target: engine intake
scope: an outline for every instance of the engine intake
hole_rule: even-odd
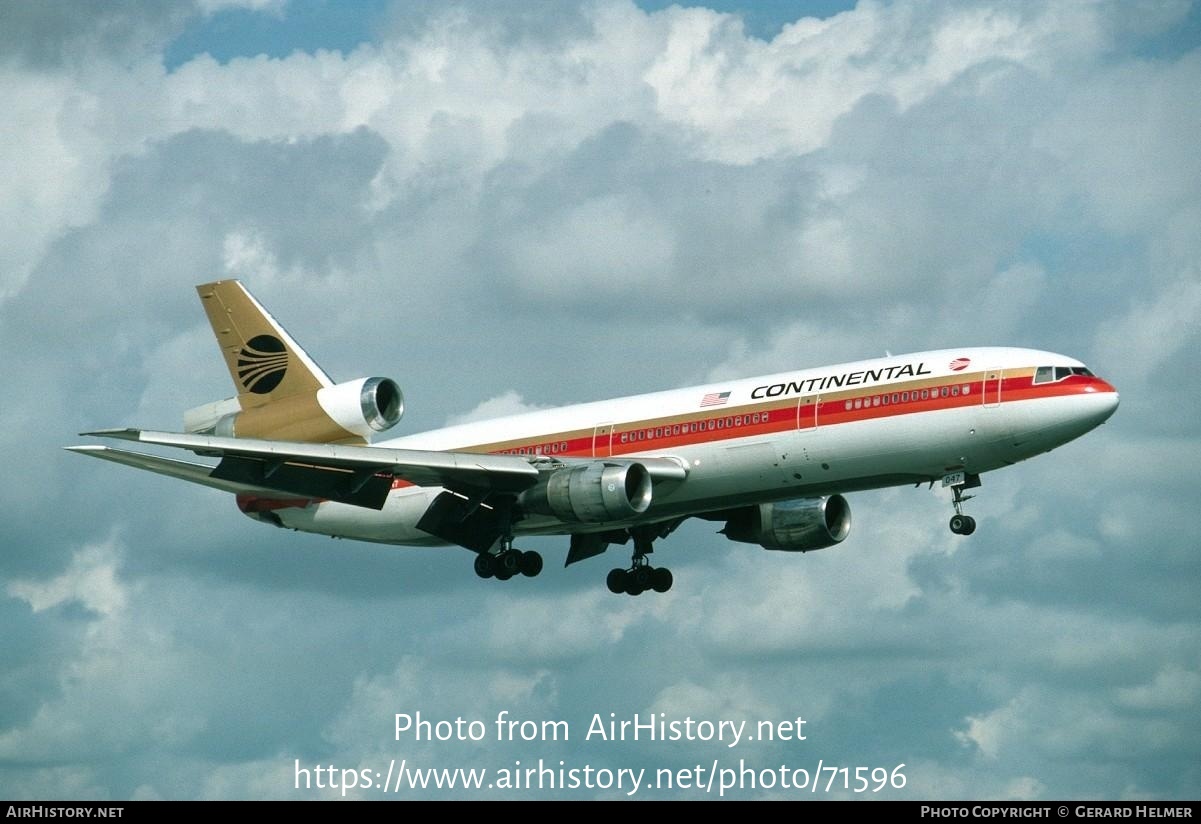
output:
[[[592,523],[626,519],[643,513],[649,508],[652,498],[652,481],[648,471],[642,464],[607,464],[602,461],[561,469],[550,474],[546,482],[524,492],[518,501],[528,511],[557,517],[562,520]]]
[[[850,532],[851,518],[850,508],[845,498],[838,494],[824,498],[804,498],[761,504],[736,511],[721,532],[734,541],[759,544],[766,549],[803,552],[830,547],[844,540]]]

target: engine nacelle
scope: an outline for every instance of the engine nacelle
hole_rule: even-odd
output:
[[[192,410],[185,415],[185,431],[229,437],[256,438],[322,443],[368,440],[373,433],[387,430],[399,421],[403,413],[403,393],[392,379],[374,377],[358,379],[319,389],[316,393],[302,393],[274,400],[260,406],[229,413],[229,404],[239,408],[236,398]]]
[[[759,544],[766,549],[803,552],[830,547],[844,540],[849,533],[851,522],[850,506],[844,497],[836,494],[826,498],[804,498],[761,504],[739,510],[730,518],[722,531],[730,540]]]
[[[403,413],[403,395],[398,385],[391,379],[375,377],[354,380],[318,390],[317,401],[328,416],[344,429],[366,438],[375,432],[387,431],[399,421]]]
[[[557,517],[561,520],[594,523],[626,519],[644,513],[650,505],[652,498],[652,481],[648,471],[641,463],[609,464],[600,461],[561,469],[550,474],[546,482],[522,493],[518,502],[528,511]]]

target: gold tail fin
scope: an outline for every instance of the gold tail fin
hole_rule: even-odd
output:
[[[365,443],[369,434],[396,423],[403,405],[399,387],[384,379],[363,379],[335,385],[329,377],[250,293],[236,280],[225,280],[196,287],[238,393],[237,398],[206,405],[185,413],[185,430],[234,437],[357,444]]]
[[[312,395],[320,389],[333,386],[333,382],[271,315],[237,280],[226,280],[200,285],[196,287],[238,393],[238,402],[244,411],[281,399],[304,394]]]

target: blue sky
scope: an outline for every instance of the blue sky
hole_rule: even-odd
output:
[[[0,4],[0,336],[8,394],[0,411],[5,517],[0,535],[0,796],[14,798],[323,798],[337,793],[294,790],[294,762],[360,769],[403,758],[421,766],[501,769],[520,759],[650,769],[722,763],[905,767],[906,785],[880,794],[897,798],[1196,798],[1201,790],[1201,567],[1197,518],[1201,256],[1201,49],[1198,8],[1190,2],[761,4],[463,3],[136,2]],[[709,523],[687,523],[655,552],[677,579],[666,597],[614,598],[603,587],[612,557],[560,569],[564,541],[531,542],[548,560],[542,577],[497,588],[474,578],[466,551],[393,549],[273,530],[242,517],[227,496],[62,452],[83,430],[120,425],[178,429],[182,410],[231,394],[192,286],[222,277],[241,277],[335,378],[390,375],[404,387],[408,408],[398,434],[460,419],[914,350],[981,344],[1033,346],[1076,356],[1120,387],[1123,406],[1105,427],[1044,457],[989,475],[970,509],[980,526],[969,540],[948,533],[949,502],[939,490],[905,488],[852,495],[853,533],[839,548],[795,557],[726,541]],[[589,719],[607,714],[808,722],[806,742],[740,744],[583,741]],[[395,742],[393,714],[492,719],[504,709],[517,718],[570,721],[568,742]],[[602,789],[504,792],[503,797],[623,798]],[[792,797],[777,787],[736,797]]]
[[[265,13],[262,9],[232,5],[204,15],[193,16],[163,51],[164,63],[170,70],[204,52],[223,62],[236,57],[251,57],[261,54],[282,59],[297,50],[311,52],[321,49],[349,52],[361,44],[378,42],[397,20],[410,16],[422,17],[437,9],[437,4],[425,2],[389,2],[385,0],[360,0],[352,5],[327,0],[290,0],[284,13]],[[798,2],[794,0],[761,0],[757,2],[720,2],[690,4],[739,16],[747,34],[763,39],[772,39],[783,26],[802,16],[824,18],[853,7],[854,3],[837,0]],[[541,14],[552,14],[555,0],[549,0],[539,9],[537,3],[508,3],[513,10],[535,9]],[[652,12],[688,4],[643,0],[637,7]]]

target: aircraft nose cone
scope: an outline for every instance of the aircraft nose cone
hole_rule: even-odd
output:
[[[1113,385],[1103,380],[1098,380],[1087,395],[1088,401],[1088,408],[1086,414],[1090,427],[1100,425],[1113,415],[1119,405],[1119,393]]]

